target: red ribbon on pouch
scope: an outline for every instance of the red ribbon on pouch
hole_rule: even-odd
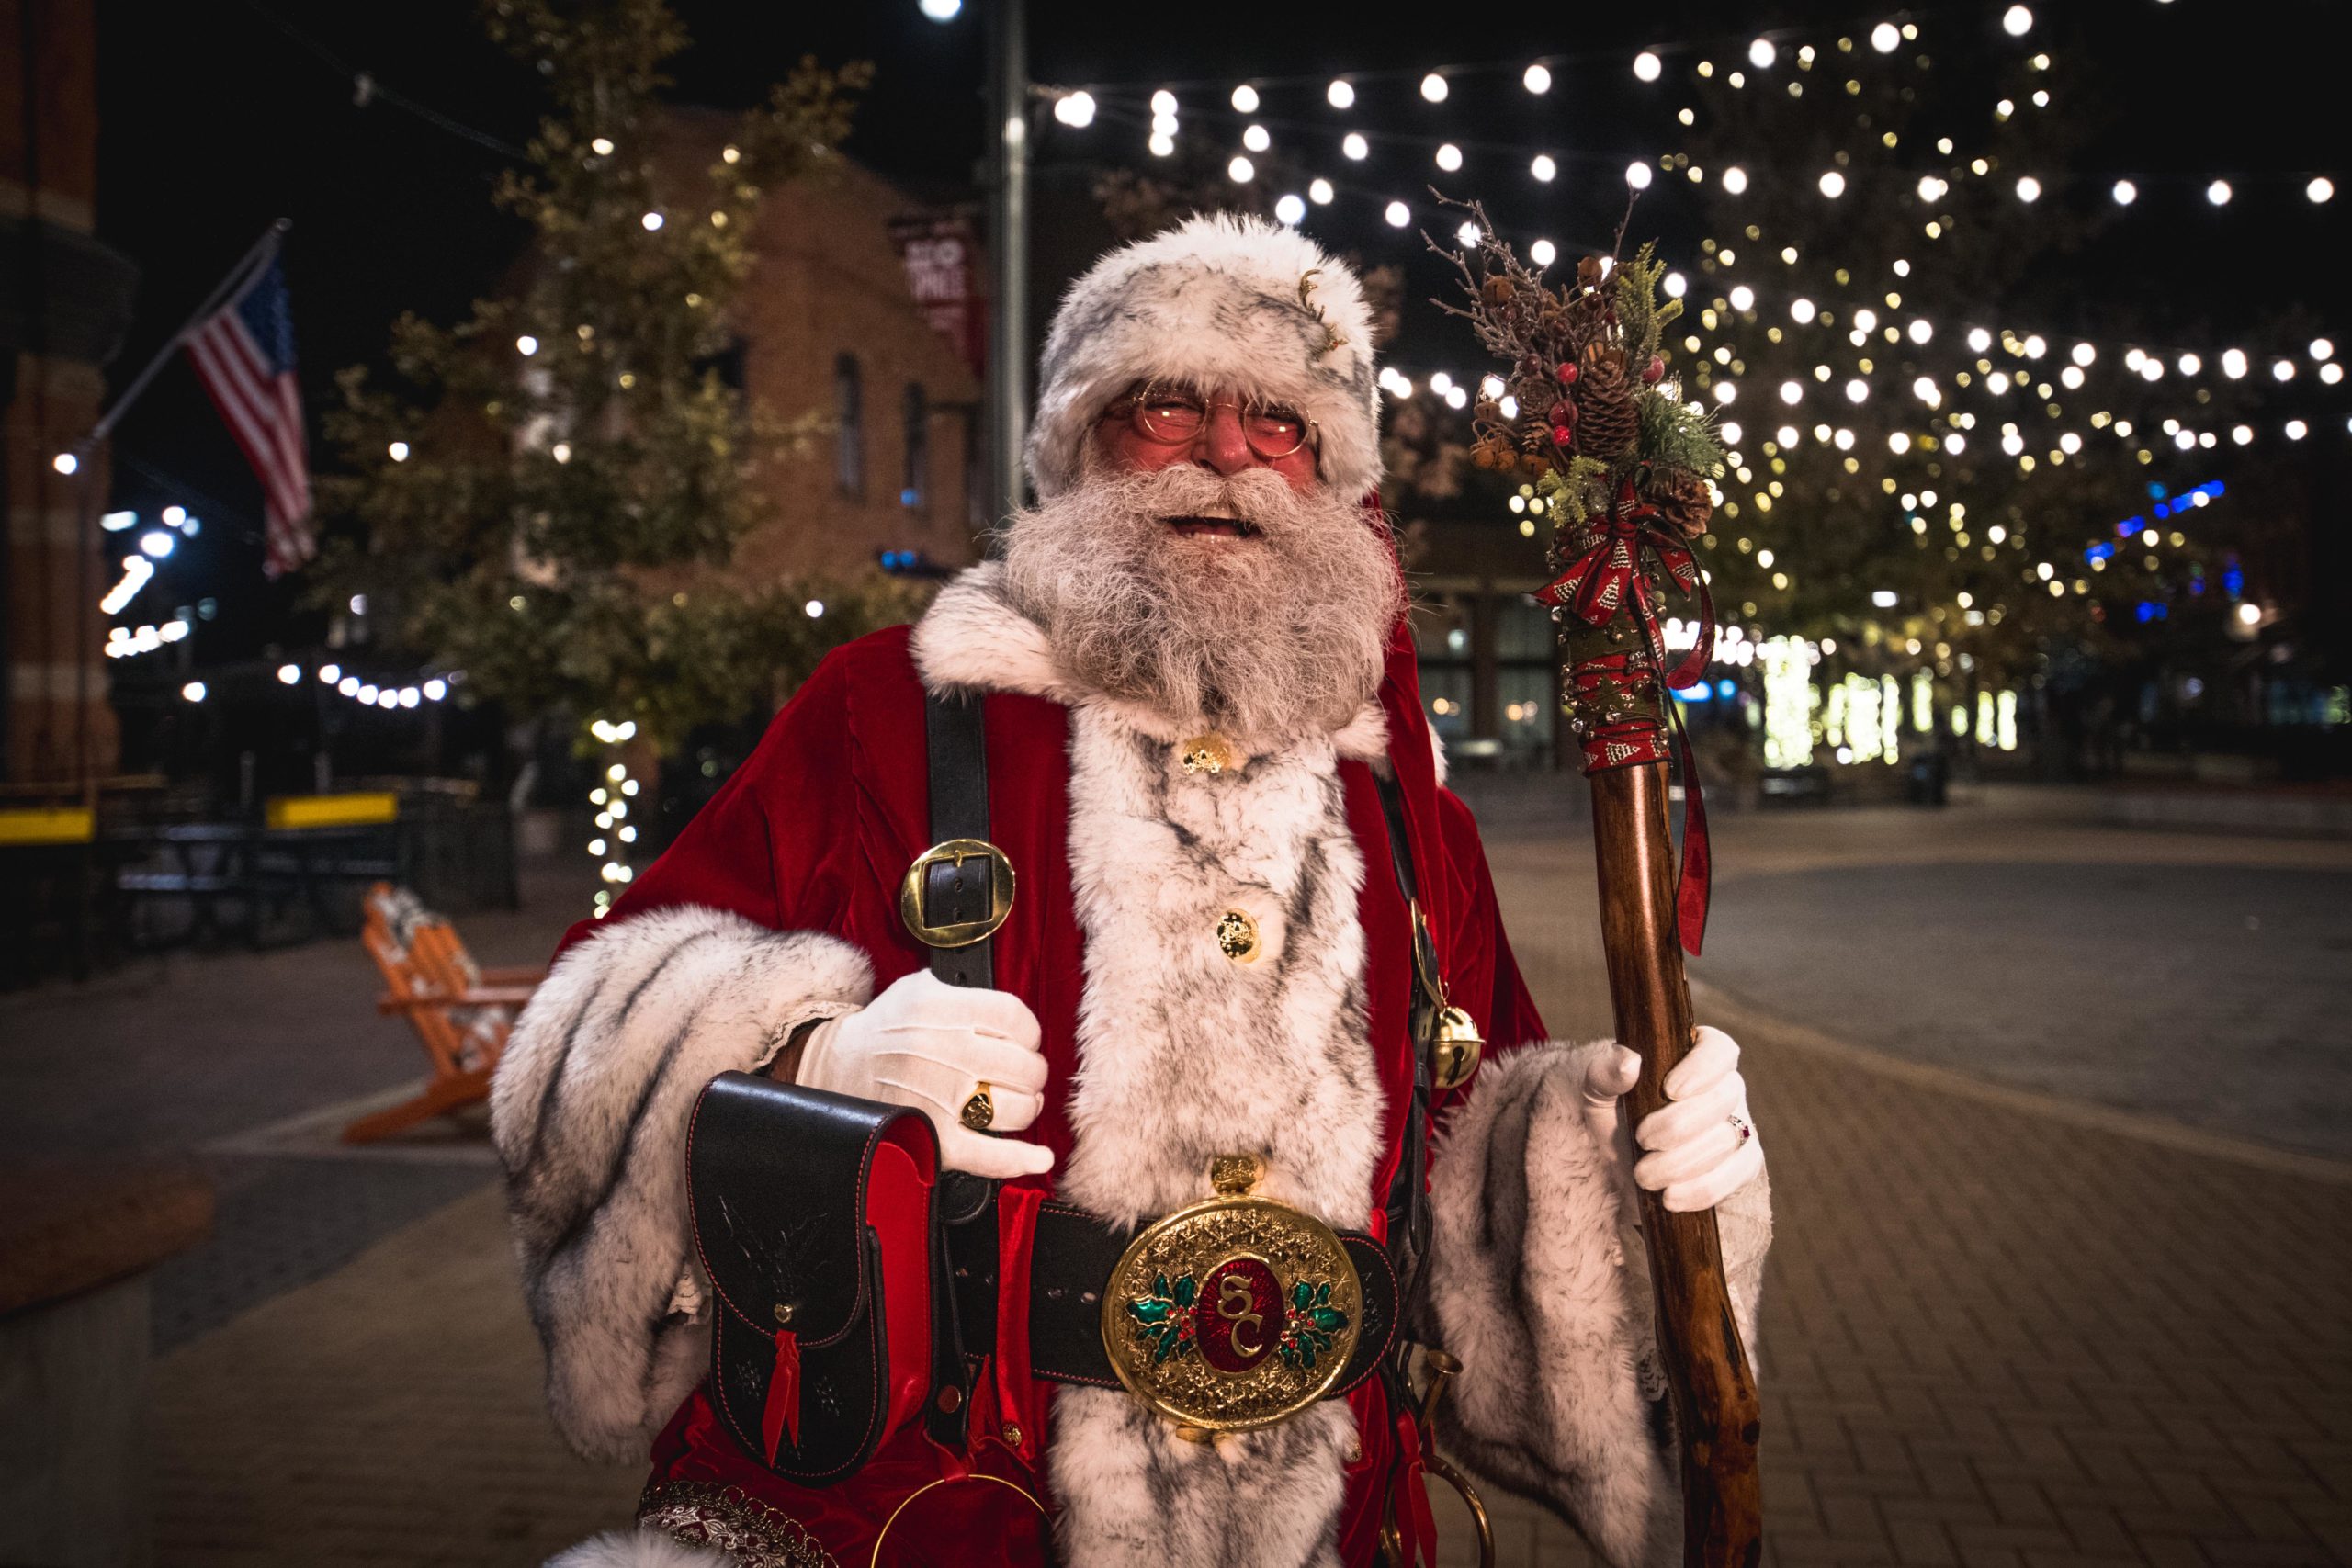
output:
[[[777,1454],[780,1438],[787,1435],[797,1447],[800,1411],[800,1359],[796,1333],[784,1329],[775,1336],[776,1352],[763,1413],[762,1432],[768,1458],[772,1462]]]

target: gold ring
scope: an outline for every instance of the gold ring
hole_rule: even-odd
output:
[[[977,1132],[985,1132],[993,1124],[995,1111],[989,1084],[984,1080],[979,1082],[976,1092],[967,1100],[960,1111],[959,1118],[964,1126]]]

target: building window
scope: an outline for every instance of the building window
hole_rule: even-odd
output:
[[[854,499],[863,496],[865,479],[862,373],[857,356],[845,353],[838,355],[834,367],[837,429],[836,479],[842,495]]]
[[[900,502],[905,508],[921,509],[927,504],[928,478],[930,466],[929,423],[930,411],[926,390],[920,382],[909,382],[904,389],[902,410],[904,431],[904,459]]]

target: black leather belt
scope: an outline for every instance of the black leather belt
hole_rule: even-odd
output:
[[[1115,1389],[1121,1387],[1103,1346],[1102,1292],[1136,1232],[1110,1226],[1075,1206],[1047,1201],[1037,1214],[1029,1282],[1029,1354],[1033,1374],[1053,1381]],[[947,1229],[956,1318],[967,1346],[995,1346],[999,1292],[999,1230],[994,1192],[982,1213]],[[1346,1393],[1376,1371],[1395,1336],[1400,1305],[1396,1277],[1385,1248],[1365,1234],[1341,1231],[1340,1237],[1357,1271],[1363,1306],[1362,1332],[1332,1395]]]

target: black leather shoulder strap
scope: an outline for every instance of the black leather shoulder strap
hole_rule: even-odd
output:
[[[1405,1134],[1405,1146],[1386,1202],[1388,1249],[1403,1296],[1408,1303],[1419,1263],[1426,1255],[1430,1220],[1427,1187],[1427,1154],[1433,1099],[1430,1046],[1438,1008],[1437,957],[1418,897],[1418,884],[1400,788],[1393,773],[1375,768],[1374,773],[1380,794],[1395,874],[1409,909],[1414,970],[1408,987],[1414,1070],[1411,1110]]]
[[[993,1213],[994,1183],[965,1172],[943,1169],[935,1197],[939,1220],[933,1240],[933,1388],[924,1420],[933,1440],[956,1452],[965,1449],[973,1370],[966,1351],[986,1355],[993,1347],[993,1335],[978,1332],[989,1325],[960,1323],[950,1233],[982,1228],[973,1222]],[[949,695],[933,692],[925,696],[930,826],[933,844],[957,840],[989,840],[990,829],[983,698],[978,692]],[[984,859],[932,865],[923,891],[925,917],[936,923],[984,919],[990,910],[992,866]],[[931,947],[931,971],[949,986],[993,987],[993,936],[962,947]],[[992,1253],[995,1226],[990,1223],[985,1238]]]
[[[951,695],[931,693],[926,699],[930,828],[933,843],[989,838],[989,809],[983,716],[984,698],[977,693]],[[986,918],[992,896],[991,867],[983,860],[932,866],[925,892],[925,917],[936,924]],[[961,947],[931,948],[932,972],[946,984],[986,988],[993,986],[992,936]]]

